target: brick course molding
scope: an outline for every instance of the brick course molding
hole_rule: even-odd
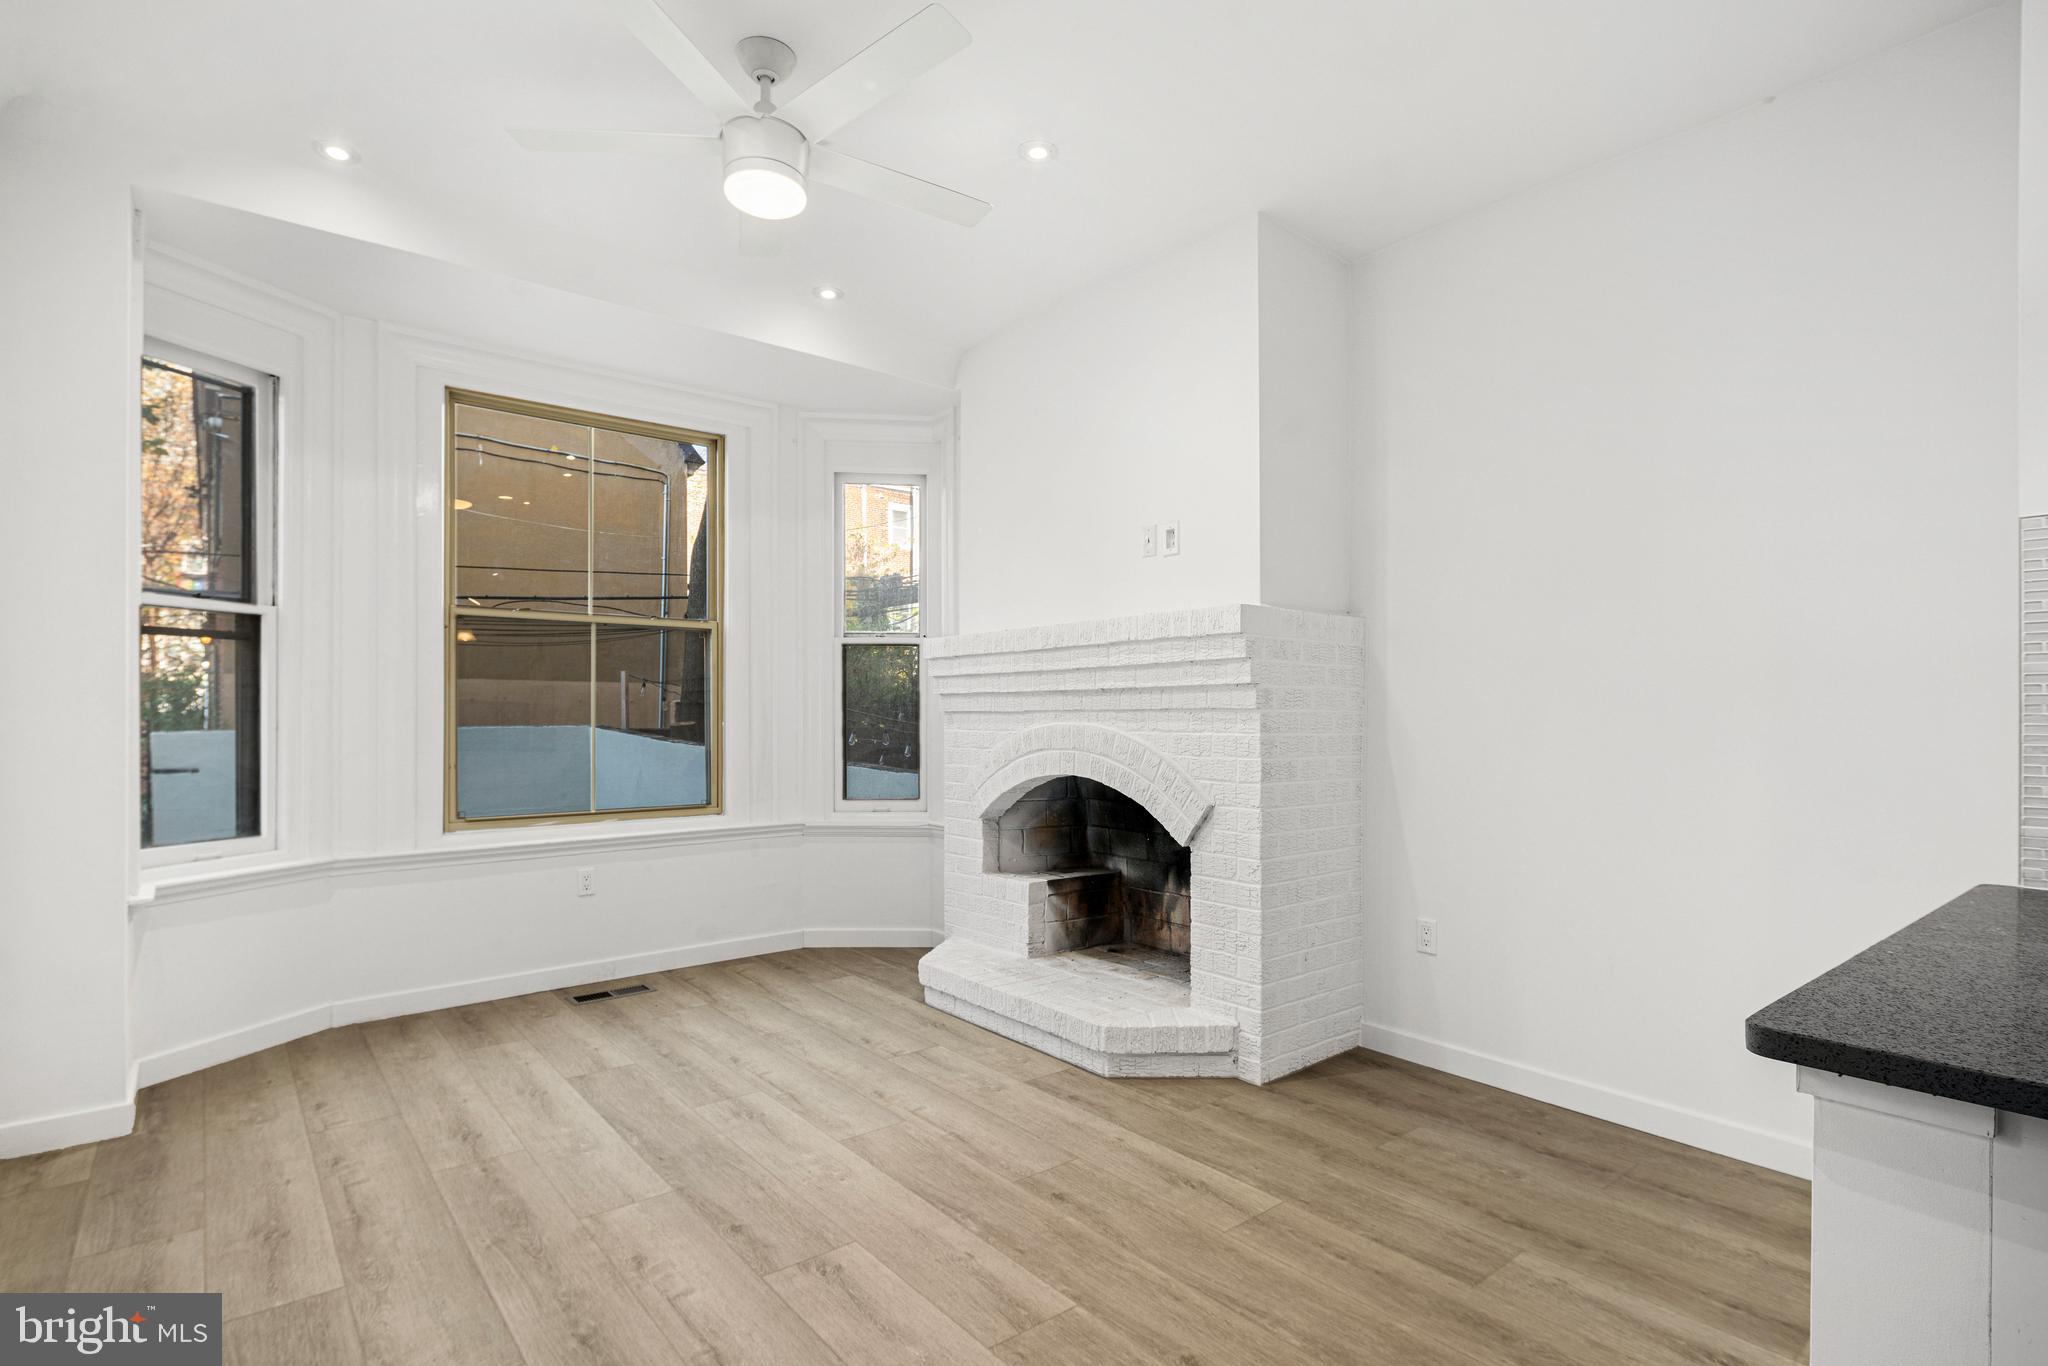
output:
[[[1363,623],[1357,619],[1252,604],[956,636],[927,642],[925,665],[944,728],[945,942],[919,964],[928,1003],[1105,1075],[1230,1075],[1264,1083],[1358,1044],[1361,1020]],[[1049,780],[1069,775],[1104,783],[1143,806],[1191,855],[1190,977],[1185,983],[1088,955],[1050,952],[1040,923],[1056,873],[1001,873],[993,844],[998,819],[1012,803]]]

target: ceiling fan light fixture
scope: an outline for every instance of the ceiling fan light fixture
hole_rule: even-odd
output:
[[[803,134],[787,122],[771,117],[744,116],[729,120],[722,130],[725,158],[723,184],[724,195],[734,207],[754,217],[772,221],[795,217],[806,209],[809,149]]]
[[[804,211],[808,198],[804,178],[792,168],[767,158],[743,157],[727,162],[723,184],[724,195],[735,208],[754,217],[772,221],[793,218]]]

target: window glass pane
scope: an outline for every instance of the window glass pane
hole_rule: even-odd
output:
[[[141,769],[142,773],[141,844],[145,848],[254,836],[260,832],[260,762],[258,714],[261,622],[253,616],[144,606],[140,621]]]
[[[844,644],[843,648],[843,677],[844,795],[847,800],[916,800],[920,794],[920,742],[919,648],[918,644]]]
[[[707,805],[710,799],[708,753],[712,714],[709,632],[658,627],[601,625],[596,628],[596,808],[603,811]]]
[[[610,615],[664,616],[701,620],[709,618],[709,454],[704,446],[598,428],[594,434],[596,457],[592,464],[595,479],[594,612]]]
[[[253,596],[246,552],[250,539],[254,396],[250,389],[144,357],[141,368],[142,574],[146,590],[247,601]]]
[[[921,489],[915,484],[847,483],[842,485],[844,625],[848,633],[880,632],[913,633],[920,632],[921,518]]]
[[[458,616],[455,621],[454,672],[458,815],[464,819],[587,812],[590,808],[591,766],[591,626],[576,622],[530,621]]]
[[[584,612],[588,601],[590,428],[463,404],[455,405],[453,520],[456,605]]]

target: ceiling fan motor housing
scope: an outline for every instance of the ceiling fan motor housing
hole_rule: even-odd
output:
[[[726,175],[752,167],[792,174],[801,179],[807,175],[809,159],[807,140],[798,129],[778,118],[744,115],[728,121],[723,128],[723,147]]]

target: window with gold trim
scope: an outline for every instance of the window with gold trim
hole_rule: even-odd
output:
[[[451,388],[447,394],[447,687],[446,824],[450,827],[717,812],[721,801],[721,603],[723,443],[716,435]]]

